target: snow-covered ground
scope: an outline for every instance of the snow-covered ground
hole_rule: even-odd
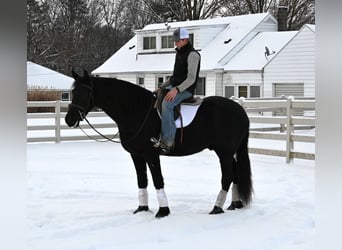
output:
[[[214,249],[293,250],[314,249],[315,225],[314,190],[315,162],[295,159],[292,163],[286,164],[284,158],[250,154],[251,159],[255,192],[253,202],[249,207],[234,211],[228,211],[220,215],[208,215],[220,189],[220,173],[218,159],[214,153],[207,150],[192,156],[178,158],[162,157],[161,161],[171,213],[167,218],[155,219],[158,204],[150,175],[149,196],[151,212],[131,214],[138,204],[136,178],[134,167],[129,155],[119,144],[92,142],[88,142],[32,143],[27,145],[28,209],[29,236],[28,243],[29,249],[40,250],[127,250],[146,249],[153,250]],[[230,195],[224,208],[230,203]]]

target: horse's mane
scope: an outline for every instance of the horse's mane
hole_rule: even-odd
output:
[[[143,87],[140,86],[131,82],[116,78],[102,77],[92,76],[93,80],[96,81],[100,81],[106,84],[110,84],[113,88],[113,90],[119,91],[123,94],[127,94],[133,98],[136,97],[148,96],[149,98],[152,94],[152,92]]]

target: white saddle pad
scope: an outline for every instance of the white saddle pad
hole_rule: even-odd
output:
[[[193,105],[181,104],[181,112],[183,123],[183,127],[185,127],[187,126],[191,123],[195,116],[200,105],[196,105],[196,106]],[[175,122],[177,128],[181,128],[181,121],[179,117]]]

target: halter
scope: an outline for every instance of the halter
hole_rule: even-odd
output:
[[[69,108],[72,107],[78,109],[79,115],[80,113],[81,121],[87,116],[85,114],[87,107],[82,107],[81,105],[72,103],[70,105],[69,103]],[[93,93],[92,95],[93,89],[93,84],[90,80],[91,86],[85,84],[81,84],[79,85],[80,87],[88,89],[89,91],[88,103],[87,106],[89,105],[92,100],[93,102]]]
[[[115,141],[114,139],[117,135],[119,133],[115,134],[112,138],[110,138],[104,135],[95,128],[89,121],[86,117],[86,108],[85,108],[78,104],[72,104],[74,103],[69,104],[69,108],[72,107],[78,109],[78,110],[81,120],[85,120],[90,127],[98,134],[105,139],[107,140],[105,141],[100,141],[90,136],[79,126],[79,127],[84,134],[89,138],[95,140],[95,141],[104,142],[108,141],[116,143],[120,143],[124,144],[129,142],[136,138],[139,134],[143,128],[146,123],[149,116],[153,108],[154,104],[154,96],[152,96],[152,101],[147,113],[143,121],[135,134],[130,138],[124,141]],[[90,84],[91,82],[91,86],[84,84],[80,84],[79,86],[90,90],[89,95],[88,106],[91,100],[92,102],[93,100],[93,85],[92,78],[89,79],[91,79]]]

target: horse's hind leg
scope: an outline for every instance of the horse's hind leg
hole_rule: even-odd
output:
[[[218,195],[213,209],[210,213],[211,214],[217,214],[222,213],[224,212],[222,208],[226,200],[227,195],[229,188],[229,187],[233,180],[233,172],[232,155],[228,154],[221,153],[215,150],[215,151],[218,156],[220,160],[221,171],[222,175],[221,180],[221,185],[222,189],[220,191]]]
[[[230,205],[227,209],[230,210],[235,210],[236,208],[238,209],[243,207],[243,204],[241,200],[240,201],[240,196],[238,192],[238,188],[237,171],[237,163],[235,157],[233,157],[232,166],[233,164],[233,177],[232,194],[232,201]]]

